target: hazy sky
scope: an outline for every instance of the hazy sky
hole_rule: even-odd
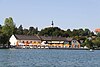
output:
[[[60,27],[60,28],[65,30],[69,28],[71,29],[78,28],[89,28],[89,29],[94,31],[95,28],[100,28],[100,0],[0,0],[0,24],[3,25],[4,23],[4,19],[8,17],[12,17],[17,27],[22,24],[24,28],[27,28],[31,26],[36,27],[38,27],[40,29],[47,27],[51,25],[51,21],[53,20],[54,22],[54,26],[56,26]]]

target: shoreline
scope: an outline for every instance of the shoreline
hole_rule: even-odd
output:
[[[62,50],[91,50],[88,48],[70,48],[58,47],[54,47],[42,48],[36,47],[38,48],[34,48],[24,47],[26,48],[19,47],[15,47],[7,48],[9,47],[3,48],[0,47],[0,49],[48,49],[52,50],[50,49]],[[92,49],[95,50],[100,50],[100,48],[94,48],[96,49]]]
[[[48,49],[53,49],[64,50],[90,50],[86,48],[50,48]]]

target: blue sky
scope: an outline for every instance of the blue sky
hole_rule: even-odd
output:
[[[17,27],[22,24],[24,28],[29,28],[30,26],[37,27],[40,29],[47,27],[51,25],[51,21],[53,20],[54,22],[54,26],[56,26],[60,27],[60,28],[65,30],[68,29],[72,29],[76,28],[74,29],[84,28],[82,29],[88,28],[93,31],[96,29],[94,28],[100,28],[100,0],[0,0],[0,24],[3,25],[4,23],[4,19],[8,17],[12,17]]]

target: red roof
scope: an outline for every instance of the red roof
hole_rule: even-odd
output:
[[[100,28],[96,29],[95,28],[95,32],[100,32]]]

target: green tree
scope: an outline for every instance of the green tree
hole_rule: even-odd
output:
[[[3,24],[2,28],[1,41],[0,39],[1,43],[2,45],[3,43],[3,47],[7,47],[6,46],[10,47],[9,40],[10,37],[13,33],[14,35],[15,29],[15,25],[13,20],[10,16],[9,18],[6,18],[4,22],[4,26]]]
[[[74,29],[72,35],[73,36],[79,36],[79,34],[78,30]]]
[[[22,35],[23,35],[23,26],[21,24],[17,30],[17,34]]]
[[[0,24],[0,35],[2,32],[2,26]]]
[[[55,36],[63,36],[63,31],[59,31],[57,30],[53,32],[52,35]]]
[[[2,47],[5,48],[10,47],[9,41],[9,37],[7,35],[3,34],[1,34],[0,37],[0,46],[4,46]]]
[[[85,29],[84,34],[84,36],[90,36],[90,30],[89,29]]]
[[[47,27],[49,28],[42,29],[39,33],[39,35],[48,36],[63,36],[64,35],[64,31],[57,27]]]
[[[94,36],[95,35],[93,31],[90,33],[90,36]]]
[[[33,27],[29,27],[29,30],[28,35],[32,35],[35,34],[35,28]]]
[[[84,32],[84,30],[82,29],[80,29],[78,30],[79,36],[83,36]]]
[[[95,38],[95,40],[93,40],[94,46],[100,47],[100,37],[96,37],[98,38]]]
[[[100,37],[100,32],[99,33],[98,31],[97,36]]]
[[[29,30],[28,35],[31,35],[38,34],[38,28],[36,27],[37,28],[31,27],[29,27]]]
[[[67,29],[66,34],[67,36],[72,37],[72,31],[69,29]]]
[[[4,23],[4,27],[3,25],[2,30],[3,34],[8,35],[6,36],[10,36],[14,33],[15,27],[15,25],[12,18],[10,17],[8,18],[6,18]]]
[[[85,46],[86,46],[91,49],[92,48],[93,50],[93,44],[92,39],[87,38],[83,44]]]
[[[23,31],[23,35],[28,35],[29,30],[28,29],[24,29]]]
[[[35,32],[35,34],[38,34],[38,27],[36,27]]]
[[[2,25],[0,25],[0,29],[2,29]]]

